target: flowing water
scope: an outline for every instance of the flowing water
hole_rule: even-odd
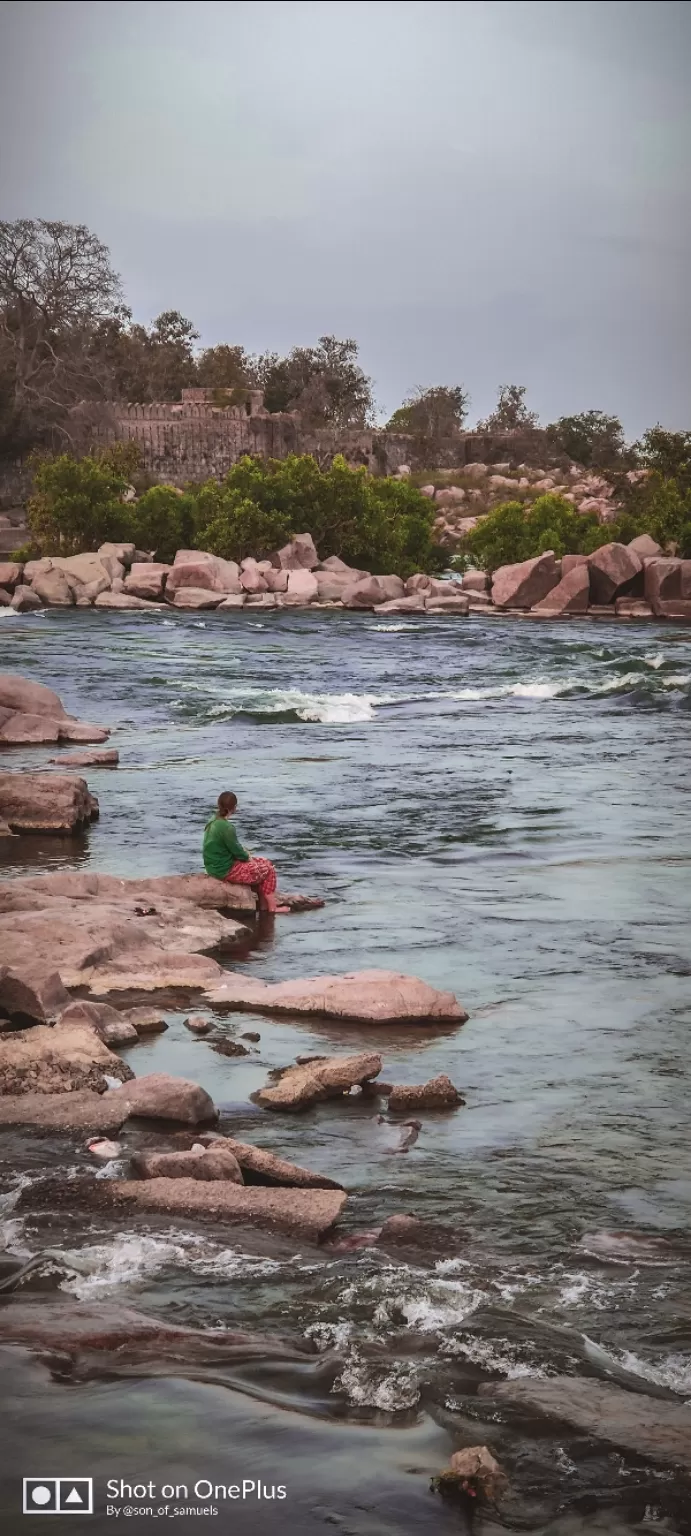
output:
[[[81,843],[25,838],[4,845],[4,875],[80,867],[128,876],[197,870],[201,829],[221,788],[237,790],[241,839],[277,862],[283,887],[324,895],[325,909],[276,921],[241,963],[265,980],[374,966],[405,970],[455,992],[472,1016],[463,1029],[367,1029],[366,1040],[383,1053],[385,1079],[415,1083],[446,1071],[468,1100],[453,1114],[425,1115],[418,1140],[405,1157],[369,1102],[353,1099],[284,1119],[256,1111],[248,1095],[297,1053],[361,1048],[363,1028],[235,1015],[217,1022],[232,1035],[259,1028],[261,1042],[247,1058],[222,1058],[184,1029],[182,1013],[168,1012],[170,1030],[128,1053],[136,1073],[160,1069],[196,1078],[223,1109],[225,1127],[343,1181],[351,1192],[343,1228],[356,1233],[406,1210],[452,1228],[459,1239],[452,1257],[392,1256],[371,1248],[336,1254],[160,1221],[115,1224],[13,1211],[13,1190],[51,1162],[84,1169],[91,1161],[78,1141],[4,1134],[5,1241],[17,1255],[51,1249],[52,1285],[68,1297],[115,1300],[206,1328],[247,1327],[312,1345],[313,1368],[225,1385],[189,1381],[41,1386],[36,1367],[11,1359],[21,1411],[12,1414],[12,1434],[33,1434],[59,1458],[77,1435],[93,1460],[121,1474],[127,1446],[147,1444],[162,1477],[171,1457],[185,1461],[191,1425],[202,1476],[218,1475],[224,1459],[212,1423],[256,1466],[275,1448],[274,1479],[295,1482],[283,1514],[234,1510],[240,1532],[336,1526],[359,1533],[461,1529],[465,1516],[429,1492],[428,1481],[455,1446],[489,1438],[510,1466],[523,1530],[688,1528],[689,1509],[673,1478],[534,1423],[524,1430],[490,1421],[475,1395],[479,1382],[520,1376],[587,1375],[691,1401],[691,1310],[688,1302],[691,1176],[685,1071],[691,1010],[689,929],[691,632],[674,626],[393,619],[337,613],[245,613],[213,616],[76,612],[1,618],[0,665],[54,686],[74,713],[112,725],[121,767],[87,774],[101,801],[101,818]],[[44,766],[46,749],[16,749],[11,766]],[[629,1248],[601,1236],[622,1229],[642,1236]]]

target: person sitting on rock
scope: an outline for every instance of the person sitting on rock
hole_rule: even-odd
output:
[[[291,910],[285,906],[278,906],[275,894],[277,882],[276,872],[272,863],[266,859],[252,856],[242,845],[230,820],[237,808],[237,796],[232,792],[226,791],[219,796],[216,813],[206,824],[203,841],[203,862],[207,874],[228,883],[249,885],[257,891],[259,911],[285,913]]]

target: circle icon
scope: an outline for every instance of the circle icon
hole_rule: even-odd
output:
[[[31,1494],[31,1499],[34,1504],[42,1506],[50,1502],[53,1495],[53,1491],[44,1485],[40,1485],[32,1489]]]

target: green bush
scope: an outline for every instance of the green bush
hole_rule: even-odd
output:
[[[196,503],[192,495],[181,495],[172,487],[159,485],[148,489],[131,509],[130,523],[132,536],[138,548],[154,552],[156,559],[171,564],[177,549],[193,546],[195,535]]]
[[[433,542],[433,505],[406,481],[371,477],[364,468],[351,469],[338,455],[329,469],[323,472],[311,456],[291,456],[284,460],[265,461],[243,457],[222,482],[208,481],[196,494],[196,545],[236,561],[251,555],[261,558],[286,542],[296,532],[310,532],[322,558],[335,554],[356,567],[383,573],[394,570],[404,576],[420,569],[438,569],[445,557]]]
[[[131,534],[132,512],[121,500],[128,483],[125,474],[105,457],[88,456],[77,460],[67,453],[35,460],[33,469],[34,491],[27,506],[27,519],[32,541],[44,555],[57,554],[67,555],[97,549],[104,541],[128,539]]]
[[[600,524],[595,513],[581,514],[568,502],[556,495],[541,496],[528,508],[516,501],[502,503],[480,520],[461,545],[459,564],[467,564],[471,560],[490,573],[502,565],[516,563],[552,549],[558,557],[566,553],[590,553],[610,542],[628,543],[639,534],[648,533],[664,548],[672,548],[685,557],[691,557],[691,492],[682,493],[676,481],[654,474],[633,487],[627,481],[620,488],[623,504],[615,521]]]

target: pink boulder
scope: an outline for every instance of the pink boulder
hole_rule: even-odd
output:
[[[239,568],[235,562],[225,560],[203,551],[177,551],[173,567],[167,578],[166,589],[169,595],[183,588],[203,589],[222,594],[236,594],[242,591]]]
[[[542,601],[535,605],[532,611],[552,614],[585,613],[588,609],[590,588],[588,565],[583,564],[572,568],[548,594]]]
[[[319,556],[310,533],[306,533],[297,535],[273,557],[272,562],[277,568],[292,570],[302,570],[312,571],[319,563]]]
[[[156,601],[162,598],[166,578],[172,568],[168,565],[154,562],[134,563],[125,579],[124,588],[126,592],[143,599],[147,599]]]
[[[646,560],[644,572],[644,596],[657,614],[660,610],[659,603],[677,600],[682,597],[682,564],[689,564],[673,557]]]
[[[656,557],[662,555],[662,550],[660,545],[646,533],[644,533],[631,540],[627,547],[638,555],[643,560]]]
[[[52,719],[67,719],[66,712],[59,696],[47,687],[14,674],[0,674],[0,707],[29,714],[46,716]]]
[[[23,567],[19,562],[0,562],[0,587],[5,588],[12,589],[20,582],[22,577]]]
[[[598,605],[611,603],[616,596],[625,595],[630,591],[637,576],[642,572],[643,566],[638,554],[625,545],[615,542],[602,546],[589,557],[590,589],[593,603]]]
[[[560,567],[553,552],[549,551],[537,557],[515,564],[501,567],[494,572],[492,583],[492,598],[495,605],[501,608],[531,608],[541,601],[560,582]]]
[[[286,597],[287,602],[300,603],[309,603],[317,599],[319,588],[318,578],[307,568],[289,570]]]

